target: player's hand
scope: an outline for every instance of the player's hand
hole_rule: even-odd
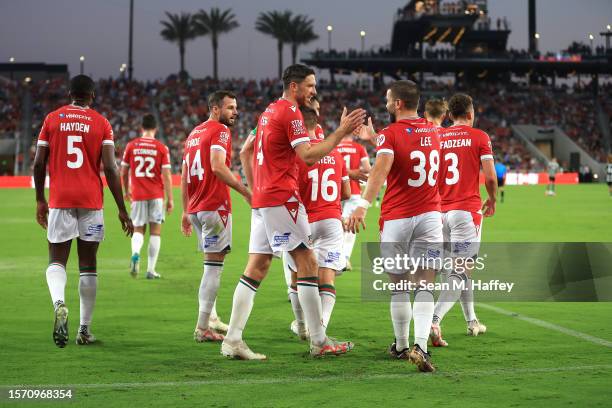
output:
[[[483,204],[482,209],[484,217],[490,217],[494,215],[496,207],[496,200],[494,199],[488,198]]]
[[[166,212],[167,214],[171,214],[174,208],[174,204],[173,199],[168,199],[166,203]]]
[[[191,236],[192,232],[192,227],[188,214],[184,213],[182,214],[181,229],[181,230],[184,236],[188,237]]]
[[[366,111],[360,108],[353,110],[351,113],[347,114],[347,110],[344,106],[341,117],[340,124],[338,130],[344,135],[348,135],[352,133],[355,129],[362,125],[365,119],[366,115]]]
[[[134,231],[134,227],[132,221],[126,211],[119,211],[118,217],[122,227],[122,230],[127,234],[125,235],[130,237],[132,236]]]
[[[366,229],[365,218],[366,212],[367,210],[363,207],[357,207],[350,216],[348,220],[347,230],[353,233],[358,233],[360,229],[359,228],[360,224],[362,226],[364,231]]]
[[[245,190],[242,195],[249,205],[250,207],[252,198],[252,193],[248,187],[245,187]]]
[[[371,117],[368,117],[366,125],[361,126],[359,132],[358,137],[362,140],[369,141],[373,141],[376,136],[376,132],[372,123],[372,121]]]
[[[352,170],[348,170],[348,175],[350,179],[354,180],[367,182],[368,178],[368,173],[363,171],[360,169],[356,169]]]
[[[48,225],[48,205],[46,201],[37,201],[36,219],[38,223],[42,228],[46,230]]]

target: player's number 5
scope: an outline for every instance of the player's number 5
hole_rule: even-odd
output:
[[[76,169],[80,168],[83,164],[83,153],[81,149],[74,144],[82,142],[82,136],[73,135],[71,136],[67,136],[67,155],[76,155],[75,160],[73,161],[67,160],[67,164],[68,168],[72,169]]]

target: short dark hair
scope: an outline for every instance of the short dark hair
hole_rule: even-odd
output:
[[[445,115],[448,110],[448,103],[443,99],[439,99],[435,98],[427,101],[425,106],[425,110],[427,114],[433,117],[437,118]]]
[[[142,128],[145,130],[153,130],[157,128],[157,122],[155,116],[152,114],[148,113],[143,116],[142,121]]]
[[[417,109],[420,97],[420,93],[417,85],[415,82],[408,80],[400,80],[393,82],[389,88],[391,92],[392,97],[399,100],[403,101],[407,109]]]
[[[473,100],[468,94],[459,93],[452,96],[449,101],[449,111],[454,118],[459,118],[466,117],[469,111],[473,110]]]
[[[228,98],[236,99],[236,95],[231,91],[227,90],[217,90],[208,96],[208,105],[210,110],[214,106],[216,106],[220,108],[222,107],[223,101],[225,97],[230,97]]]
[[[312,130],[316,128],[317,124],[317,120],[318,118],[315,110],[311,108],[306,106],[301,106],[303,107],[300,107],[301,112],[304,119],[304,123],[307,129],[308,130]]]
[[[307,76],[315,74],[314,70],[307,66],[302,64],[294,64],[287,67],[284,71],[282,76],[283,86],[284,89],[288,89],[289,85],[293,82],[300,83],[305,80]]]
[[[76,76],[72,78],[70,82],[70,86],[69,90],[72,97],[78,99],[86,99],[91,97],[94,92],[95,88],[95,84],[93,80],[89,77],[81,74]]]

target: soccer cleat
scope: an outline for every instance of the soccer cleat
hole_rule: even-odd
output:
[[[55,317],[53,335],[54,342],[58,347],[63,348],[65,347],[68,341],[68,322],[67,318],[68,314],[68,310],[63,302],[57,301],[54,313]]]
[[[439,324],[432,324],[430,331],[430,337],[431,343],[433,347],[447,347],[448,343],[442,338],[441,328]]]
[[[224,335],[219,333],[210,328],[204,330],[200,328],[196,328],[194,332],[194,340],[199,343],[208,342],[218,342],[224,340]]]
[[[226,357],[235,359],[244,360],[266,360],[267,358],[265,355],[258,353],[253,352],[242,339],[236,343],[232,344],[226,338],[221,345],[221,354]]]
[[[160,279],[161,277],[161,275],[155,272],[147,272],[146,277],[146,279]]]
[[[84,326],[82,325],[77,333],[76,342],[77,345],[86,345],[94,343],[96,340],[95,336],[91,333],[90,334],[88,326]]]
[[[330,355],[339,355],[344,354],[348,352],[354,348],[354,343],[347,341],[340,341],[327,337],[321,345],[316,345],[311,343],[310,350],[310,356],[316,358],[322,357]]]
[[[487,327],[483,324],[482,324],[476,319],[469,322],[468,323],[467,331],[467,335],[476,337],[480,334],[482,334],[486,333]]]
[[[222,322],[220,318],[217,316],[213,317],[215,318],[211,317],[209,319],[209,328],[219,333],[227,333],[228,329],[228,325],[226,323]]]
[[[130,275],[134,278],[136,278],[139,271],[140,263],[139,257],[140,259],[140,257],[138,253],[136,253],[132,255],[130,262]]]
[[[393,358],[407,360],[411,361],[409,348],[406,348],[400,351],[398,351],[396,347],[396,343],[395,341],[390,345],[389,349],[389,353]]]
[[[309,339],[309,333],[304,323],[300,324],[296,321],[298,320],[293,320],[290,326],[290,330],[297,336],[302,340],[306,340]]]
[[[431,355],[421,349],[421,347],[417,344],[415,344],[410,351],[410,359],[417,367],[420,372],[433,372],[436,370],[431,361]]]
[[[347,271],[351,271],[352,269],[352,265],[349,259],[346,260],[346,265],[344,270]]]

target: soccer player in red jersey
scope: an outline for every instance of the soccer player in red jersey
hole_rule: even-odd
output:
[[[449,111],[453,126],[440,130],[440,163],[439,186],[444,226],[444,242],[450,245],[450,254],[453,258],[464,259],[477,256],[481,240],[482,218],[493,216],[495,212],[497,189],[497,180],[491,143],[489,137],[484,131],[474,128],[474,109],[471,96],[456,93],[449,101]],[[474,310],[472,284],[469,271],[464,266],[451,271],[448,276],[449,289],[442,291],[435,307],[430,336],[434,346],[445,346],[446,342],[442,338],[440,323],[445,315],[460,298],[468,328],[468,334],[475,336],[486,331],[486,327],[478,321]],[[488,196],[487,200],[482,205],[479,188],[479,177],[481,166],[485,177],[485,184]]]
[[[95,85],[92,79],[84,75],[79,75],[70,80],[70,96],[72,103],[48,114],[39,135],[34,163],[34,177],[37,206],[37,222],[46,230],[49,244],[49,264],[46,270],[46,276],[55,312],[53,338],[56,346],[64,348],[68,340],[68,310],[65,304],[66,268],[72,241],[77,238],[79,265],[80,326],[75,342],[82,345],[94,342],[95,338],[89,329],[95,304],[97,288],[97,249],[104,236],[103,203],[103,185],[100,176],[100,163],[103,162],[107,183],[119,210],[119,218],[123,230],[129,237],[133,232],[133,226],[124,204],[121,183],[115,160],[113,133],[110,123],[101,115],[89,107],[93,101]],[[47,164],[49,172],[49,204],[45,197],[45,183]]]
[[[144,234],[148,223],[150,227],[150,234],[148,250],[147,279],[155,279],[161,277],[156,271],[156,265],[160,249],[161,239],[161,225],[164,221],[164,192],[167,200],[165,211],[170,214],[174,206],[172,188],[170,156],[168,148],[161,142],[155,139],[157,128],[155,117],[151,114],[147,114],[143,117],[141,132],[142,136],[129,142],[125,149],[121,166],[121,175],[127,200],[131,201],[131,218],[135,228],[131,243],[131,252],[130,273],[135,278],[139,272],[140,252],[144,242]]]
[[[313,165],[332,151],[344,136],[349,134],[363,122],[365,111],[357,109],[350,113],[343,112],[339,128],[320,143],[311,145],[299,107],[316,94],[316,81],[313,69],[300,64],[287,67],[283,74],[283,97],[270,104],[260,116],[255,137],[255,150],[252,156],[252,167],[253,190],[249,260],[234,294],[231,318],[228,332],[220,350],[223,355],[235,358],[263,360],[267,356],[251,351],[242,339],[242,333],[252,309],[254,298],[260,282],[267,275],[273,254],[285,251],[290,252],[296,264],[298,279],[297,283],[299,299],[310,334],[310,355],[315,356],[345,353],[352,348],[351,342],[339,342],[328,338],[322,325],[321,306],[318,283],[318,269],[310,238],[311,232],[304,206],[299,200],[296,161],[297,156],[308,165]]]
[[[354,210],[361,196],[360,181],[367,181],[367,177],[371,169],[368,153],[363,145],[353,140],[353,136],[349,135],[343,139],[338,146],[338,150],[342,155],[346,165],[350,179],[351,194],[349,199],[342,201],[342,218],[347,221],[349,217]],[[356,239],[356,235],[350,231],[345,231],[344,236],[344,253],[346,260],[346,266],[347,270],[352,269],[350,259]]]
[[[434,371],[430,356],[426,351],[434,305],[433,293],[420,283],[434,281],[436,270],[441,265],[440,258],[443,238],[440,199],[437,187],[440,143],[436,127],[425,119],[418,117],[419,90],[414,82],[403,80],[392,83],[386,93],[387,107],[393,123],[379,132],[377,139],[377,157],[361,200],[349,220],[348,229],[357,233],[360,225],[365,228],[365,214],[386,179],[387,187],[381,207],[381,256],[388,258],[407,252],[412,259],[421,258],[427,261],[418,267],[411,265],[411,271],[394,267],[386,271],[391,281],[401,288],[391,293],[391,315],[396,340],[390,347],[390,354],[399,359],[405,359],[415,363],[420,371]],[[412,317],[414,317],[414,346],[409,350],[409,330]],[[414,285],[414,305],[410,304],[410,280]],[[373,137],[376,133],[372,127],[367,126],[366,131]]]
[[[343,252],[343,225],[341,219],[341,200],[350,197],[350,183],[345,163],[337,148],[311,166],[307,166],[303,161],[298,160],[298,184],[299,194],[306,211],[312,234],[312,241],[318,264],[319,292],[321,298],[323,325],[327,329],[336,300],[335,275],[341,274],[346,264]],[[296,267],[290,254],[285,252],[291,274],[290,279],[290,299],[295,318],[295,326],[290,328],[304,341],[307,337],[307,333],[302,310],[298,296]],[[317,132],[317,121],[318,115],[314,109],[302,106],[301,110],[306,128],[312,144],[319,143],[321,139]]]
[[[190,237],[193,227],[196,231],[200,250],[204,253],[204,269],[198,294],[199,304],[199,314],[193,338],[198,342],[223,340],[222,331],[227,331],[227,326],[221,322],[216,313],[215,304],[225,257],[232,245],[232,223],[230,187],[238,192],[250,203],[251,193],[247,187],[238,181],[230,169],[231,163],[232,144],[230,127],[234,125],[238,114],[236,96],[230,91],[220,90],[211,94],[208,99],[210,114],[209,119],[194,128],[185,142],[182,170],[182,193],[183,201],[182,232]]]

